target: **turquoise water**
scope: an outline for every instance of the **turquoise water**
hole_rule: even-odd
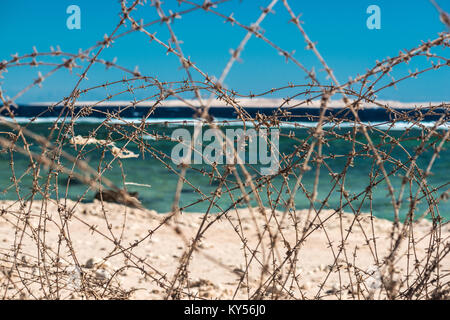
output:
[[[125,185],[129,191],[137,191],[140,199],[145,207],[162,212],[170,211],[174,197],[178,176],[167,169],[166,165],[149,152],[142,152],[137,143],[130,143],[125,147],[140,156],[137,158],[121,159],[121,165],[115,160],[103,174],[120,187],[124,187],[123,173],[126,177],[125,181],[150,186]],[[356,156],[352,167],[348,169],[345,181],[345,188],[350,194],[363,192],[369,184],[371,173],[375,174],[378,168],[372,159],[364,156]],[[393,209],[386,183],[382,182],[373,189],[373,199],[372,204],[362,196],[351,203],[355,209],[362,205],[362,212],[370,212],[370,207],[375,216],[393,219]],[[432,174],[428,179],[428,189],[441,188],[432,194],[436,198],[449,187],[450,156],[448,141],[444,149],[433,165]],[[334,159],[329,158],[324,161],[335,172],[340,173],[345,166],[352,147],[352,142],[329,135],[327,144],[323,146],[323,155],[336,154]],[[402,148],[396,146],[390,156],[406,164],[409,158],[408,154],[413,155],[423,136],[423,130],[414,129],[407,132],[403,130],[390,131],[388,135],[402,140]],[[186,176],[193,186],[209,197],[220,184],[202,173],[202,169],[210,173],[211,167],[207,165],[193,165],[196,170],[188,169]],[[10,164],[11,154],[4,150],[0,155],[0,185],[2,190],[1,199],[17,199],[17,190],[11,182],[12,173]],[[281,154],[291,154],[304,139],[309,139],[309,128],[281,128],[280,147]],[[23,174],[29,169],[30,161],[27,156],[14,152],[14,173],[17,178],[23,176],[19,183],[21,197],[27,198],[31,194],[32,174]],[[319,182],[318,199],[322,200],[331,192],[326,208],[339,208],[340,198],[339,186],[332,191],[333,182],[326,166],[322,166]],[[180,206],[187,212],[204,212],[210,204],[192,187],[185,184],[181,195]],[[160,158],[167,156],[163,161],[179,173],[180,169],[171,162],[170,155],[175,142],[149,139],[145,133],[136,138],[151,150],[157,151]],[[103,148],[95,145],[87,145],[81,156],[95,169],[104,168],[113,158],[110,152],[102,152]],[[127,142],[121,133],[132,132],[130,128],[124,125],[110,124],[109,128],[101,127],[97,132],[97,139],[113,139],[119,148]],[[92,201],[95,193],[84,184],[74,181],[67,187],[68,197],[75,200],[80,199],[84,202]],[[50,197],[65,197],[68,176],[60,174],[57,182],[54,177],[51,182]],[[146,132],[169,136],[178,125],[167,126],[153,123],[145,125]],[[380,150],[390,151],[389,139],[383,139],[384,132],[372,131],[371,138]],[[96,123],[77,123],[74,127],[74,133],[85,137],[100,125]],[[223,194],[211,211],[216,212],[222,209],[226,209],[233,203],[222,186]],[[51,123],[28,124],[28,129],[43,136],[48,136]],[[433,154],[433,149],[429,146],[417,161],[419,168],[425,170]],[[418,183],[414,183],[411,188],[407,186],[401,208],[401,215],[408,211],[410,191],[414,196]],[[315,172],[314,168],[306,173],[302,181],[305,188],[311,192],[314,181]],[[309,207],[309,201],[300,189],[295,199],[295,206],[300,209]],[[446,219],[450,218],[450,203],[442,201],[437,205],[440,215]],[[398,196],[404,170],[390,177],[392,183]],[[416,215],[420,215],[429,207],[425,197],[417,207]],[[45,185],[48,168],[42,167],[39,180],[40,187]],[[73,155],[78,154],[66,138],[63,149]],[[275,191],[280,189],[283,180],[278,177],[272,180]],[[37,142],[30,139],[32,151],[39,153],[42,149]],[[256,177],[260,177],[256,170],[260,167],[247,165],[247,170]],[[269,200],[265,186],[260,194],[267,206]],[[235,177],[229,176],[229,188],[236,188]],[[335,129],[335,133],[344,134],[353,130],[348,128]],[[397,166],[386,162],[385,167],[388,173]],[[441,140],[436,136],[427,141],[428,146],[434,142]],[[295,177],[291,176],[288,183],[291,188],[295,185]],[[0,125],[0,131],[5,138],[4,132],[11,131],[6,127]],[[367,154],[360,145],[356,145],[355,151]],[[73,164],[61,158],[61,163],[70,168]],[[357,141],[366,142],[362,134],[358,132]],[[241,191],[232,191],[235,200],[241,195]],[[289,195],[283,191],[282,198],[287,201]],[[295,134],[296,140],[287,137],[288,133]],[[275,192],[270,196],[273,201],[279,194]],[[218,170],[223,173],[225,166],[219,166]],[[347,206],[343,211],[352,212]],[[437,132],[441,137],[444,131]],[[281,200],[279,210],[283,209]],[[74,170],[82,173],[78,168]]]

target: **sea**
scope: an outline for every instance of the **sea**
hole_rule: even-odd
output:
[[[108,116],[119,110],[105,109],[80,117],[70,127],[70,113],[63,123],[58,117],[62,110],[57,108],[20,106],[16,111],[15,121],[30,131],[55,143],[55,136],[48,136],[54,124],[63,132],[62,147],[65,152],[77,156],[80,146],[75,147],[69,140],[74,136],[88,137],[94,131],[96,139],[112,141],[119,148],[124,147],[138,156],[114,161],[111,152],[104,152],[104,147],[95,144],[87,145],[80,155],[93,169],[104,171],[103,175],[119,187],[138,193],[138,197],[144,207],[163,213],[171,211],[177,185],[180,168],[170,160],[171,151],[177,142],[167,139],[178,127],[194,132],[193,110],[185,107],[162,109],[142,122],[142,116],[148,115],[149,109],[141,107],[120,115],[122,119],[112,119]],[[368,143],[361,131],[357,130],[355,146],[350,139],[341,138],[354,130],[351,116],[343,110],[332,110],[332,115],[347,114],[340,124],[324,122],[326,141],[322,151],[326,162],[321,166],[316,207],[321,207],[323,199],[328,199],[323,208],[335,210],[344,204],[343,211],[350,212],[354,209],[392,220],[395,214],[387,186],[373,158],[368,157],[364,145]],[[359,114],[362,122],[372,128],[368,130],[371,140],[378,149],[389,154],[395,161],[385,161],[385,168],[398,198],[405,173],[404,169],[396,170],[399,162],[408,166],[411,157],[440,116],[439,112],[421,118],[419,122],[396,121],[392,126],[393,115],[385,110],[372,109]],[[429,177],[418,194],[420,199],[415,210],[415,218],[427,213],[428,218],[439,215],[445,220],[450,219],[450,202],[441,194],[450,189],[450,161],[449,142],[445,142],[442,150],[434,162]],[[0,199],[5,200],[27,199],[32,195],[33,177],[29,156],[16,152],[12,153],[7,148],[0,151]],[[209,199],[219,186],[219,182],[208,175],[212,167],[207,164],[195,164],[186,173],[188,184],[184,184],[178,206],[185,212],[205,212],[210,206]],[[280,131],[279,146],[281,155],[289,155],[306,141],[312,143],[311,132],[316,125],[317,109],[303,109],[284,119],[283,124],[275,124]],[[292,189],[301,170],[295,168],[287,180],[281,177],[271,178],[271,193],[267,191],[267,183],[259,173],[260,165],[245,165],[255,183],[263,185],[260,194],[264,205],[278,203],[277,209],[282,211],[289,198],[285,183]],[[57,179],[53,175],[48,192],[52,198],[68,198],[92,203],[96,192],[75,178],[68,183],[68,175],[60,173]],[[229,191],[222,185],[221,195],[209,210],[214,213],[229,209],[242,193],[237,187],[235,178],[231,175],[227,177]],[[433,145],[440,142],[449,125],[447,120],[437,128],[436,132],[426,143],[425,151],[417,158],[417,166],[425,171],[433,157]],[[302,188],[312,193],[315,177],[315,165],[311,163],[312,169],[304,173],[301,187],[295,197],[295,208],[306,209],[311,205]],[[232,111],[213,108],[214,121],[223,130],[230,128],[247,128],[251,123],[238,121]],[[346,173],[344,186],[350,197],[355,197],[350,206],[342,197],[340,186],[335,186],[335,179],[329,172],[341,173],[354,147],[357,155]],[[423,183],[420,179],[406,185],[400,209],[400,215],[403,219],[410,208],[411,197],[415,197],[417,189]],[[47,182],[48,167],[42,166],[37,182],[42,190]],[[42,150],[42,145],[28,136],[29,149],[39,155]],[[0,135],[7,138],[8,131],[17,135],[18,131],[0,122]],[[67,159],[61,158],[62,165],[80,174],[86,174]],[[252,108],[249,115],[253,117],[257,113],[273,114],[275,109],[266,108],[262,109]],[[127,138],[137,127],[146,128],[134,138],[140,143],[129,142]],[[378,183],[373,187],[371,200],[364,191],[371,183],[373,175]],[[301,161],[304,152],[300,151],[292,159]],[[220,174],[225,174],[225,165],[218,165]],[[402,142],[398,145],[392,144],[393,138]],[[35,199],[42,199],[42,194],[36,192]],[[258,205],[250,192],[252,205]],[[17,146],[23,146],[23,142],[18,138]],[[236,207],[244,207],[245,203],[239,202]],[[399,110],[408,113],[414,110]],[[18,184],[13,183],[13,175]],[[286,164],[282,160],[281,167]],[[142,145],[149,151],[144,151]]]

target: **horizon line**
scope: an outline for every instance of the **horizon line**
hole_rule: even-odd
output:
[[[100,101],[89,100],[83,101],[76,101],[74,106],[109,107],[116,107],[121,106],[126,107],[130,106],[143,107],[151,107],[158,104],[158,107],[201,107],[200,102],[196,99],[169,99],[161,101],[154,100],[136,101],[132,100]],[[311,100],[305,99],[293,99],[288,101],[281,98],[243,98],[235,100],[238,105],[245,108],[276,108],[282,106],[282,108],[304,107],[313,108],[320,108],[321,103],[320,99]],[[405,108],[410,109],[420,107],[429,107],[441,105],[448,105],[450,102],[445,101],[437,102],[404,102],[393,100],[377,100],[374,102],[363,101],[359,102],[361,108],[376,108],[380,107],[397,108]],[[62,106],[62,103],[46,101],[41,102],[19,103],[16,105],[25,107],[44,106]],[[222,100],[216,99],[211,103],[210,107],[233,107],[231,104]],[[327,108],[342,108],[344,103],[341,99],[328,101]]]

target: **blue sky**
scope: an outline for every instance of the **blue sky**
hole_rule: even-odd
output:
[[[307,1],[291,0],[290,4],[295,13],[302,13],[303,26],[341,82],[373,66],[376,59],[397,55],[399,50],[413,48],[423,40],[433,39],[446,28],[439,20],[437,11],[428,0],[387,0]],[[77,52],[91,46],[113,30],[119,19],[120,6],[118,1],[104,0],[95,1],[69,0],[48,1],[6,0],[0,4],[0,27],[1,33],[0,60],[10,59],[10,55],[30,53],[34,45],[40,51],[48,51],[51,46],[59,45],[63,51]],[[218,77],[230,56],[229,49],[237,47],[245,33],[241,28],[224,23],[220,17],[200,11],[182,16],[173,26],[178,38],[183,41],[182,50],[205,72]],[[284,58],[260,39],[252,38],[242,54],[242,63],[235,64],[225,83],[227,87],[245,94],[259,92],[291,83],[299,84],[306,83],[305,74],[291,62],[286,63]],[[179,68],[179,62],[175,56],[166,54],[165,50],[155,43],[150,43],[143,33],[135,33],[119,39],[102,53],[101,58],[110,59],[117,57],[120,65],[133,70],[137,64],[142,74],[156,77],[162,81],[184,80],[185,75]],[[450,71],[447,67],[401,83],[396,88],[383,91],[378,98],[405,101],[450,101],[449,81]],[[290,18],[281,1],[274,8],[275,14],[270,14],[262,24],[266,36],[286,51],[296,50],[295,58],[309,68],[322,69],[312,52],[304,50],[305,43],[301,35],[292,23],[288,23]],[[17,102],[47,101],[59,99],[69,93],[76,80],[76,70],[72,75],[63,70],[44,82],[43,87],[30,90]],[[270,0],[232,0],[219,6],[216,10],[228,16],[232,11],[236,20],[248,25],[257,19],[260,13],[260,7],[266,6]],[[7,95],[12,96],[35,79],[40,69],[43,74],[50,69],[42,68],[17,67],[2,76],[0,84]],[[97,67],[92,69],[82,87],[90,87],[105,81],[113,81],[122,78],[123,72]],[[76,3],[81,9],[81,30],[68,30],[66,26],[66,7]],[[365,10],[371,3],[381,7],[381,30],[370,30],[365,26],[368,15]],[[158,18],[153,8],[147,5],[132,13],[137,18],[148,22]],[[407,74],[408,69],[414,70],[428,65],[425,59],[418,59],[407,66],[394,71],[394,76]],[[163,25],[157,24],[148,29],[165,42],[170,38]],[[167,0],[162,4],[165,11],[178,11],[191,6],[187,5],[178,6],[176,0]],[[450,13],[450,1],[437,0],[443,9]],[[97,92],[83,98],[96,99],[103,98],[106,92]],[[325,76],[320,79],[326,83]]]

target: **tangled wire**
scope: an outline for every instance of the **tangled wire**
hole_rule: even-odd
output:
[[[448,179],[436,185],[429,182],[435,164],[448,145],[450,130],[441,129],[447,125],[449,105],[445,103],[416,106],[407,112],[376,98],[381,92],[402,82],[449,66],[449,59],[439,53],[448,50],[450,35],[447,31],[411,49],[377,62],[365,74],[356,76],[345,83],[339,82],[287,0],[272,0],[261,12],[257,20],[248,26],[221,12],[221,6],[226,0],[196,2],[188,0],[177,0],[187,7],[181,11],[169,11],[160,0],[121,2],[120,19],[113,31],[90,48],[72,54],[58,49],[13,56],[10,60],[0,62],[0,77],[13,68],[49,67],[50,71],[37,77],[11,98],[0,87],[0,140],[2,159],[9,159],[9,182],[2,180],[3,192],[14,191],[16,198],[1,201],[0,226],[3,237],[0,247],[0,294],[5,299],[33,298],[38,299],[126,299],[138,297],[176,299],[240,298],[251,299],[319,299],[329,297],[343,299],[448,299],[450,295],[449,269],[450,229],[440,206],[449,198]],[[189,162],[174,164],[167,152],[159,147],[158,141],[171,141],[165,121],[148,122],[157,110],[175,101],[193,111],[193,142],[204,126],[222,131],[222,144],[231,145],[236,156],[239,152],[223,133],[224,125],[210,114],[215,105],[220,104],[234,110],[237,118],[229,121],[256,128],[281,128],[280,136],[291,149],[280,149],[279,169],[265,176],[254,166],[243,161],[199,167]],[[246,34],[232,53],[219,78],[212,77],[183,53],[182,45],[173,28],[178,19],[193,12],[202,12],[245,30]],[[308,83],[288,85],[257,94],[243,94],[225,87],[225,80],[252,37],[256,37],[306,74]],[[117,40],[133,33],[141,33],[179,60],[185,80],[167,82],[100,58],[102,52]],[[151,158],[175,181],[169,214],[158,214],[140,201],[126,186],[148,185],[127,180],[127,172],[134,169],[126,163],[137,156]],[[261,25],[277,5],[286,11],[311,52],[317,57],[331,83],[322,84],[314,71],[265,35]],[[16,119],[17,99],[61,70],[71,71],[81,69],[72,91],[24,124]],[[91,87],[81,87],[94,64],[118,69],[124,77]],[[251,113],[244,103],[276,93],[294,92],[275,105],[271,114]],[[359,119],[366,104],[384,109],[391,117],[383,129]],[[373,195],[376,188],[386,188],[392,214],[385,220],[377,218]],[[394,80],[391,71],[414,60],[426,57],[428,65]],[[352,193],[349,173],[363,162],[368,182]],[[104,119],[92,130],[79,135],[77,123],[94,113],[102,115]],[[56,109],[58,113],[45,135],[33,130],[33,125]],[[307,127],[293,111],[313,105],[317,107],[317,114],[307,116],[316,125]],[[159,17],[149,22],[134,19],[140,6],[152,6]],[[131,121],[122,115],[143,104],[151,106],[140,121]],[[145,98],[132,100],[112,111],[103,107],[123,97],[135,96],[145,92]],[[157,23],[166,27],[171,37],[168,41],[161,40],[152,29]],[[83,97],[101,90],[107,92],[104,99],[83,104]],[[113,165],[120,167],[121,183],[107,177]],[[74,199],[69,197],[69,188],[78,183],[85,189]],[[185,190],[191,190],[199,199],[188,203],[182,202]],[[207,208],[200,214],[182,213],[200,204]],[[207,178],[207,184],[200,185],[191,179],[194,174]],[[331,104],[339,97],[342,108],[336,113]],[[449,27],[447,14],[440,9],[442,21]],[[430,125],[424,125],[423,120],[432,116],[436,120]],[[400,133],[393,128],[407,122],[405,130]],[[94,203],[87,203],[90,192],[96,192]],[[98,164],[89,158],[92,153],[98,153]],[[18,166],[25,161],[27,167],[22,173]],[[315,257],[327,265],[314,265]],[[334,149],[335,143],[341,143],[342,149]],[[95,249],[100,258],[88,252]],[[210,275],[210,279],[201,278],[202,273]],[[299,204],[299,193],[305,201]],[[413,149],[409,144],[418,139]],[[345,131],[340,127],[350,123]]]

